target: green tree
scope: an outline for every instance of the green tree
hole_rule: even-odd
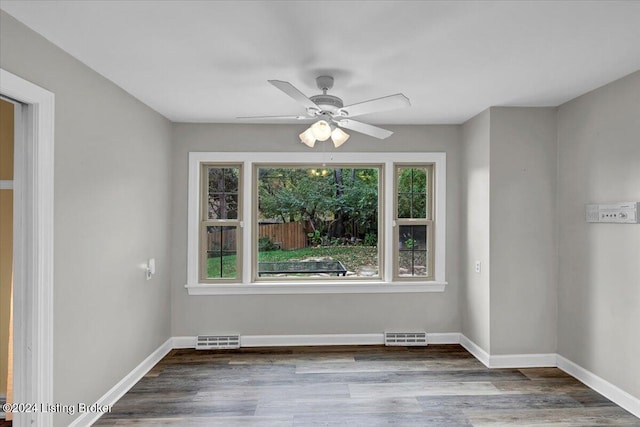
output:
[[[398,218],[425,218],[427,213],[427,171],[423,168],[415,168],[407,167],[398,169],[398,186],[397,190],[398,198]]]
[[[338,237],[343,237],[348,234],[355,237],[363,238],[367,234],[377,235],[378,199],[378,169],[343,169],[342,174],[342,184],[336,185],[343,188],[341,192],[336,191],[336,204],[337,208],[336,223],[340,222],[340,227],[336,227]]]
[[[331,184],[325,176],[315,176],[311,174],[309,169],[293,168],[260,168],[259,175],[259,213],[262,218],[277,218],[285,222],[292,222],[302,220],[309,220],[316,226],[320,225],[322,219],[331,214],[333,207],[331,200],[332,196],[332,189]]]
[[[314,230],[329,238],[342,238],[348,235],[354,236],[377,233],[378,183],[378,171],[374,168],[365,168],[361,169],[347,168],[316,169],[312,168],[259,168],[259,209],[261,218],[278,218],[285,222],[308,220],[313,224]],[[326,224],[327,220],[331,221],[327,228]]]
[[[212,168],[208,169],[208,214],[210,219],[232,219],[238,217],[238,197],[239,169],[234,167],[228,168]]]

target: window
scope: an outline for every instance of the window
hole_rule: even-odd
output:
[[[394,276],[397,280],[418,279],[433,279],[433,225],[432,214],[433,210],[432,183],[432,165],[402,165],[396,164],[394,176],[395,180],[395,237]]]
[[[242,257],[238,255],[242,240],[242,235],[240,226],[242,218],[240,191],[242,165],[204,164],[201,168],[202,182],[201,212],[200,255],[200,280],[204,282],[236,282],[242,279],[241,275]]]
[[[257,202],[253,207],[253,225],[257,232],[257,240],[252,241],[258,264],[253,267],[255,281],[289,280],[304,278],[311,280],[326,280],[339,278],[343,280],[380,278],[380,253],[378,244],[380,208],[379,189],[382,165],[353,165],[333,164],[329,167],[279,164],[275,165],[255,165],[253,177],[257,191]]]
[[[187,288],[190,295],[276,293],[350,293],[443,291],[445,284],[445,229],[446,157],[445,153],[350,153],[340,152],[286,153],[286,163],[282,162],[283,153],[189,153],[189,187],[187,269]]]

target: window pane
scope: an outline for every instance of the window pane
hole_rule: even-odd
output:
[[[257,169],[258,203],[257,221],[258,235],[258,276],[263,278],[274,277],[337,277],[356,276],[379,277],[378,264],[378,205],[379,167],[352,168],[333,165],[329,167],[274,167],[262,166]]]
[[[236,227],[232,226],[218,227],[220,226],[206,226],[206,278],[237,278],[237,232]]]
[[[412,203],[411,218],[417,219],[420,218],[426,218],[427,212],[427,201],[426,194],[414,194],[413,196]]]
[[[399,259],[397,276],[429,276],[430,272],[428,266],[428,231],[426,225],[401,225],[399,228],[399,241],[397,242],[399,250]]]
[[[238,195],[239,173],[239,168],[235,167],[219,168],[221,167],[210,167],[208,170],[208,219],[238,219]]]
[[[429,188],[429,167],[418,168],[414,167],[399,167],[396,169],[397,191],[397,218],[429,218],[428,192]]]
[[[410,193],[398,193],[398,207],[397,205],[398,213],[398,218],[411,218],[412,206],[412,199]]]

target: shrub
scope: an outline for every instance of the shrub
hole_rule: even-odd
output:
[[[280,249],[278,245],[274,244],[268,236],[264,236],[259,238],[258,247],[259,245],[259,251],[274,251]]]
[[[377,235],[373,233],[366,233],[365,235],[364,242],[363,242],[365,246],[376,246],[377,244]]]

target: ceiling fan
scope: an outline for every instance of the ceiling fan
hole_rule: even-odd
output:
[[[277,80],[269,80],[267,81],[303,105],[306,109],[306,115],[290,116],[270,116],[238,117],[242,119],[272,120],[277,119],[316,120],[304,133],[300,134],[301,142],[310,147],[314,146],[316,140],[324,141],[331,137],[336,148],[342,145],[350,136],[339,128],[348,129],[383,140],[393,134],[391,131],[359,121],[351,119],[352,117],[410,106],[410,101],[406,96],[400,93],[345,106],[340,98],[326,92],[333,87],[334,78],[330,76],[320,76],[316,78],[317,86],[323,93],[308,97],[289,82]]]

